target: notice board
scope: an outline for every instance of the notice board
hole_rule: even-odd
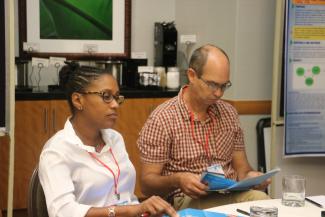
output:
[[[285,42],[284,47],[285,51],[284,72],[284,100],[285,142],[285,147],[284,154],[287,156],[325,156],[325,15],[325,1],[321,0],[286,0],[285,29]]]

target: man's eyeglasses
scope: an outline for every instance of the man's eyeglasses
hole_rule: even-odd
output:
[[[214,92],[218,90],[219,89],[223,92],[225,91],[232,86],[232,85],[231,81],[229,81],[223,84],[219,84],[215,82],[211,81],[208,81],[202,78],[198,78],[201,80],[210,88],[210,90]]]
[[[124,96],[120,95],[114,95],[109,92],[101,91],[103,92],[97,92],[88,91],[84,92],[80,92],[78,93],[85,94],[95,94],[101,97],[105,103],[109,103],[113,101],[114,99],[118,104],[122,104],[124,101]]]

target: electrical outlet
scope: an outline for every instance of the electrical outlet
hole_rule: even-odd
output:
[[[54,66],[52,67],[58,68],[62,67],[65,63],[64,63],[66,60],[66,58],[62,57],[50,57],[49,60],[49,65]]]
[[[6,133],[6,128],[4,127],[0,127],[0,136],[4,136]]]
[[[181,35],[180,38],[180,42],[184,44],[195,43],[196,43],[197,40],[196,35],[192,34],[193,35]]]
[[[37,58],[33,57],[32,60],[32,66],[34,67],[43,68],[47,68],[49,65],[49,59],[43,58]]]
[[[154,72],[154,67],[152,66],[138,66],[138,71],[139,73],[146,72]]]
[[[83,49],[84,52],[89,53],[94,53],[98,52],[98,45],[96,44],[84,44]]]
[[[146,52],[131,52],[131,58],[134,59],[146,59],[147,57]]]
[[[38,52],[40,48],[40,47],[39,43],[28,42],[24,42],[23,45],[23,50],[29,52]]]

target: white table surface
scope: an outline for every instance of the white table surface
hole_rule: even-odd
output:
[[[238,203],[225,205],[207,209],[207,211],[212,211],[235,215],[244,216],[246,216],[242,214],[237,212],[236,209],[238,208],[246,211],[249,212],[249,210],[250,206],[254,205],[261,206],[274,206],[278,208],[278,217],[320,217],[321,215],[321,211],[325,209],[324,208],[320,208],[314,205],[307,201],[305,201],[305,206],[303,207],[288,207],[281,204],[281,199],[270,199],[272,200],[267,200],[253,201]]]

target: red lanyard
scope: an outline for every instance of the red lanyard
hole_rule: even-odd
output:
[[[108,169],[113,176],[114,178],[114,183],[115,191],[114,191],[118,199],[119,199],[118,191],[117,190],[118,186],[118,182],[120,175],[120,170],[119,165],[113,153],[111,147],[110,150],[109,150],[113,158],[118,169],[118,172],[117,177],[111,168],[98,158],[97,157],[94,153],[90,152],[88,152],[91,156],[101,164],[107,169]]]
[[[205,144],[203,145],[202,142],[197,140],[195,136],[194,127],[194,114],[191,110],[190,112],[191,126],[191,132],[193,140],[203,146],[203,149],[204,148],[209,161],[211,161],[211,155],[209,147],[209,137],[211,133],[212,129],[212,125],[209,129],[206,135],[205,136]],[[189,87],[187,86],[183,88],[183,90],[182,94],[184,94],[186,89]],[[214,121],[214,120],[211,116],[212,121]]]
[[[191,129],[192,137],[195,141],[196,142],[203,146],[203,148],[204,148],[208,158],[208,160],[212,160],[211,157],[211,155],[209,147],[209,137],[211,133],[212,129],[212,125],[208,130],[208,131],[205,136],[205,144],[202,144],[202,142],[196,139],[194,129],[194,116],[193,112],[190,112],[191,120]]]

